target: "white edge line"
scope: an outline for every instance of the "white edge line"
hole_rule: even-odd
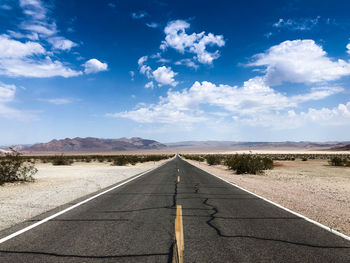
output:
[[[211,175],[216,177],[221,180],[238,188],[263,200],[280,208],[299,217],[324,229],[332,233],[345,239],[350,241],[350,236],[348,236],[329,227],[309,218],[303,215],[289,209],[285,207],[266,198],[252,192],[242,187],[241,187],[234,183],[228,181],[218,176],[204,170],[190,163],[185,160],[186,162]]]
[[[47,222],[52,219],[61,215],[69,211],[86,203],[102,195],[115,189],[132,181],[162,166],[172,160],[174,158],[171,158],[171,159],[158,166],[148,170],[132,178],[106,190],[89,198],[82,201],[63,210],[54,214],[35,223],[18,231],[11,234],[5,237],[0,239],[0,244],[1,244],[11,239],[28,231],[38,226]]]

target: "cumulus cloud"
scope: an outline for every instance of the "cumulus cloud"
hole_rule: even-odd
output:
[[[173,78],[178,74],[173,71],[172,71],[171,67],[162,66],[157,68],[156,70],[152,71],[151,67],[146,64],[148,60],[148,56],[144,56],[140,58],[139,58],[138,62],[140,73],[144,75],[149,79],[153,79],[157,82],[159,87],[160,87],[164,85],[169,85],[174,87],[179,83]],[[153,83],[152,81],[152,86],[146,86],[151,84],[149,83],[151,82],[147,83],[145,87],[147,88],[154,87]]]
[[[164,30],[166,35],[165,40],[161,42],[160,49],[165,50],[169,47],[173,48],[182,54],[186,52],[192,53],[196,54],[195,59],[202,64],[212,64],[213,60],[217,59],[220,55],[218,50],[213,51],[215,52],[210,52],[207,50],[207,46],[215,47],[213,46],[221,47],[225,45],[225,42],[222,35],[215,35],[211,33],[206,34],[205,32],[188,34],[187,35],[186,30],[190,27],[189,23],[183,20],[176,20],[168,23]]]
[[[305,31],[312,30],[320,21],[320,16],[319,16],[315,18],[306,18],[288,19],[284,19],[280,18],[277,22],[273,24],[273,27],[281,29],[286,29],[296,31]]]
[[[321,109],[317,109],[311,108],[306,112],[302,112],[301,111],[300,116],[305,119],[315,121],[332,121],[334,125],[335,124],[344,124],[344,119],[346,119],[349,125],[350,121],[350,101],[345,104],[340,104],[336,107],[330,109],[330,108],[325,107]]]
[[[312,40],[294,40],[292,41],[285,41],[277,45],[273,46],[263,53],[255,55],[253,62],[248,65],[253,66],[266,66],[265,74],[266,80],[269,85],[278,85],[284,82],[299,83],[314,83],[331,81],[350,74],[350,63],[340,59],[337,60],[329,58],[327,54],[320,45],[318,45]]]
[[[151,78],[151,70],[150,65],[149,67],[146,63],[148,59],[148,56],[144,56],[140,57],[138,61],[139,69],[140,73],[147,76],[147,78]]]
[[[42,78],[59,76],[66,77],[80,76],[83,72],[70,68],[68,63],[63,62],[57,57],[53,58],[53,51],[58,50],[69,51],[74,47],[78,45],[74,42],[58,35],[58,31],[56,26],[56,22],[49,16],[50,11],[41,0],[20,0],[19,4],[24,14],[24,18],[19,26],[19,31],[7,30],[8,34],[0,35],[0,75],[5,75],[11,77],[31,77]],[[51,45],[51,50],[47,50],[46,42]],[[45,45],[42,41],[46,41]]]
[[[153,81],[151,81],[145,84],[145,88],[152,89],[154,89],[154,85]]]
[[[281,112],[265,114],[259,114],[236,120],[242,125],[246,125],[254,127],[267,127],[276,130],[284,130],[293,129],[304,126],[308,125],[333,126],[350,126],[350,101],[344,104],[339,104],[335,107],[331,108],[325,107],[318,109],[313,108],[309,108],[305,111],[302,111],[298,113],[294,110],[290,110],[286,112]]]
[[[350,43],[349,44],[348,43],[346,47],[347,49],[347,53],[350,54]]]
[[[319,125],[325,124],[336,125],[350,125],[349,111],[350,103],[340,104],[332,109],[326,107],[319,109],[305,106],[307,102],[323,100],[331,96],[345,91],[345,88],[331,82],[350,74],[348,61],[331,59],[324,50],[312,40],[296,40],[294,41],[286,41],[269,49],[265,52],[254,56],[249,66],[265,67],[259,70],[264,75],[254,77],[244,82],[242,86],[219,85],[206,81],[194,83],[190,88],[177,91],[169,89],[166,96],[160,98],[158,102],[153,104],[140,104],[132,110],[128,111],[106,114],[111,117],[130,119],[140,123],[157,123],[169,125],[175,122],[190,125],[194,123],[215,123],[220,120],[225,124],[263,127],[275,129],[287,129],[299,127],[313,121]],[[175,75],[171,75],[172,69],[164,66],[154,71],[147,65],[148,57],[144,56],[139,59],[140,72],[152,80],[145,85],[149,88],[154,86],[153,81],[162,82],[166,85],[171,85]],[[274,86],[285,82],[305,84],[306,91],[291,95],[279,92]],[[186,60],[182,60],[175,63],[179,65],[191,62]],[[185,46],[179,42],[178,50]],[[187,52],[185,47],[182,52]]]
[[[84,70],[85,73],[87,74],[96,73],[101,71],[105,71],[109,68],[108,67],[107,63],[100,62],[99,60],[95,59],[90,59],[84,64],[83,65],[85,69]]]
[[[152,72],[152,74],[154,78],[158,83],[158,86],[169,85],[174,87],[179,83],[173,79],[177,73],[176,73],[172,71],[171,67],[161,66],[163,67],[158,67],[157,69]]]
[[[0,74],[12,77],[22,76],[27,77],[49,77],[60,76],[67,77],[78,76],[82,72],[71,69],[58,60],[53,61],[50,57],[46,55],[46,51],[39,43],[28,41],[24,43],[16,40],[11,39],[5,35],[0,35]],[[45,56],[42,58],[38,58],[34,56]]]
[[[311,89],[309,93],[291,96],[289,97],[276,91],[267,85],[262,77],[256,77],[244,82],[242,87],[223,85],[216,85],[210,82],[205,81],[201,82],[195,82],[191,88],[180,91],[169,90],[166,97],[161,97],[157,104],[146,105],[137,109],[120,113],[110,114],[108,116],[128,118],[138,122],[153,123],[166,123],[182,121],[200,122],[209,118],[211,114],[210,107],[214,108],[213,115],[217,116],[219,108],[221,116],[234,116],[238,119],[247,119],[251,121],[258,118],[257,116],[268,116],[279,113],[281,111],[285,112],[295,108],[301,103],[313,100],[319,100],[342,91],[344,89],[327,87],[316,89]],[[176,115],[179,119],[175,119]],[[202,108],[206,108],[206,111]]]
[[[48,39],[48,42],[51,43],[54,49],[65,50],[69,51],[72,48],[78,45],[70,40],[66,39],[62,37],[53,37]]]
[[[18,58],[46,53],[45,49],[38,43],[30,41],[23,43],[19,41],[11,39],[6,35],[0,35],[0,59],[9,58]]]

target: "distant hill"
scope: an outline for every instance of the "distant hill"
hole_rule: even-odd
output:
[[[346,144],[346,145],[337,146],[330,148],[330,150],[337,151],[350,151],[350,144]]]
[[[111,139],[102,139],[89,137],[87,138],[81,138],[77,137],[72,139],[68,138],[60,140],[55,139],[49,142],[45,143],[41,143],[33,145],[24,149],[25,152],[104,152],[121,151],[144,150],[157,149],[161,149],[166,147],[166,145],[153,140],[144,139],[136,137],[128,139],[129,138]]]
[[[275,150],[273,149],[280,150],[328,150],[332,147],[339,146],[343,146],[345,143],[333,142],[324,142],[320,143],[316,142],[294,142],[290,141],[282,142],[246,142],[224,141],[183,141],[185,142],[165,143],[170,148],[176,149],[199,150],[208,150],[212,149],[221,150]]]
[[[136,137],[132,138],[106,139],[92,138],[94,137],[82,138],[78,137],[72,139],[68,138],[60,140],[55,140],[45,143],[40,143],[32,145],[22,145],[12,146],[14,149],[24,153],[49,153],[72,152],[108,152],[127,151],[150,150],[158,150],[158,149],[174,151],[190,150],[207,151],[217,151],[262,150],[287,150],[306,151],[310,150],[345,151],[350,151],[350,142],[307,142],[303,141],[299,142],[288,141],[282,142],[249,142],[227,141],[188,141],[168,143],[161,143],[157,141]],[[0,155],[9,151],[8,147],[0,147]]]

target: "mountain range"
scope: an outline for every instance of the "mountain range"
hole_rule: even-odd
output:
[[[136,137],[131,138],[107,139],[102,139],[90,137],[84,138],[77,137],[72,139],[68,138],[60,140],[55,139],[49,142],[45,143],[41,143],[35,144],[29,147],[24,148],[22,151],[29,152],[103,152],[124,151],[143,150],[160,149],[166,147],[165,145],[153,140],[144,139]]]
[[[107,152],[128,151],[151,150],[169,150],[173,151],[186,150],[224,150],[228,151],[241,150],[322,150],[345,151],[350,150],[350,142],[294,142],[290,141],[282,142],[246,142],[224,141],[188,141],[169,143],[163,143],[153,140],[136,137],[131,138],[107,139],[103,139],[90,137],[84,138],[77,137],[75,138],[69,138],[58,140],[54,139],[46,143],[39,143],[32,145],[22,145],[12,146],[16,150],[25,153],[46,153],[69,152]],[[0,147],[0,153],[4,153],[8,151],[8,147]]]

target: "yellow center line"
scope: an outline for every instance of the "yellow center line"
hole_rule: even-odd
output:
[[[177,182],[180,182],[180,176],[177,177]]]
[[[184,241],[183,225],[182,212],[182,207],[181,205],[177,205],[177,209],[175,223],[175,236],[176,246],[174,252],[173,262],[176,262],[183,263],[183,259]]]

